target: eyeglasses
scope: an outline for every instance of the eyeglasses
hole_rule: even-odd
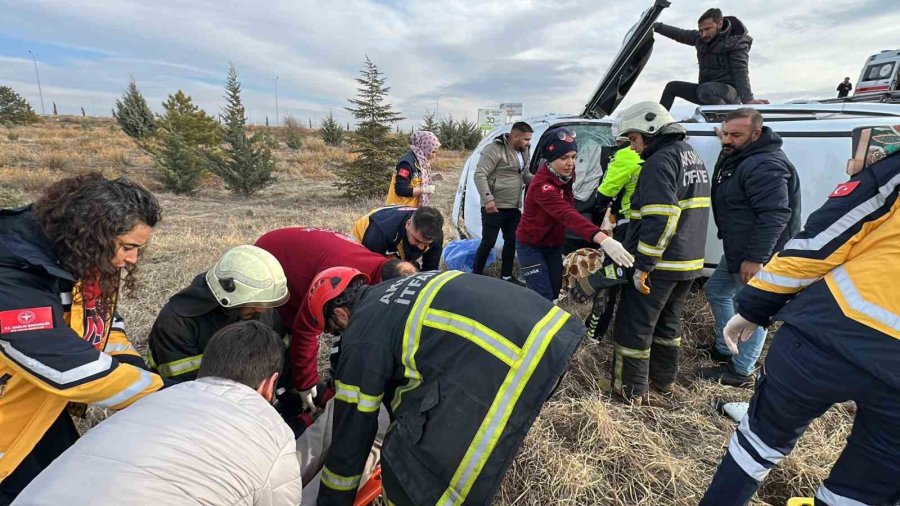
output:
[[[560,129],[556,135],[557,139],[566,141],[567,142],[573,142],[576,138],[576,132],[564,129]]]

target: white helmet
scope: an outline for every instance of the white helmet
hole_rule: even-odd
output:
[[[224,253],[217,263],[206,274],[206,282],[219,304],[225,308],[250,307],[275,307],[285,304],[289,298],[286,276],[279,262],[271,253],[258,247],[250,245],[242,245],[231,249]]]
[[[676,122],[669,112],[660,103],[649,101],[637,103],[625,110],[614,124],[618,123],[618,132],[615,133],[617,137],[623,137],[632,132],[637,132],[647,136],[654,136],[665,126]]]

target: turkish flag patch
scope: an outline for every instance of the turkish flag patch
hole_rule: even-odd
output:
[[[0,334],[5,334],[17,332],[40,330],[53,328],[53,316],[51,307],[47,306],[45,307],[29,308],[4,311],[0,312]]]
[[[833,192],[829,196],[829,198],[834,198],[843,197],[852,193],[857,187],[860,183],[860,181],[852,181],[848,182],[839,184]]]
[[[545,191],[550,191],[554,190],[554,187],[550,184],[545,184],[542,186],[542,190]]]
[[[398,172],[398,174],[401,178],[408,179],[410,175],[410,173],[409,169],[403,168],[401,168]]]

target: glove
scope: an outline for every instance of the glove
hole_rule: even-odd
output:
[[[600,245],[603,250],[615,264],[625,267],[633,267],[634,257],[626,250],[622,244],[611,237],[608,237],[601,242]]]
[[[426,185],[422,186],[422,194],[426,194],[430,195],[434,193],[435,191],[435,185]]]
[[[633,280],[635,288],[643,295],[649,295],[651,290],[649,285],[648,280],[649,273],[638,269],[635,269],[633,276]]]
[[[317,409],[316,408],[314,401],[317,395],[317,386],[313,386],[312,388],[300,392],[301,397],[304,407],[313,412]]]
[[[735,355],[739,354],[737,345],[738,341],[744,342],[748,340],[758,325],[749,321],[739,314],[735,314],[727,323],[723,331],[723,337],[729,349]]]

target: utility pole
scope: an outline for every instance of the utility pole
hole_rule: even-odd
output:
[[[42,115],[46,115],[43,98],[41,85],[39,75],[38,68],[36,62],[36,57],[34,53],[30,50],[27,52],[32,55],[36,76],[40,96],[42,111]]]
[[[276,126],[279,126],[279,118],[278,103],[277,86],[278,76],[275,76],[274,81],[275,103],[276,115],[275,120]]]

